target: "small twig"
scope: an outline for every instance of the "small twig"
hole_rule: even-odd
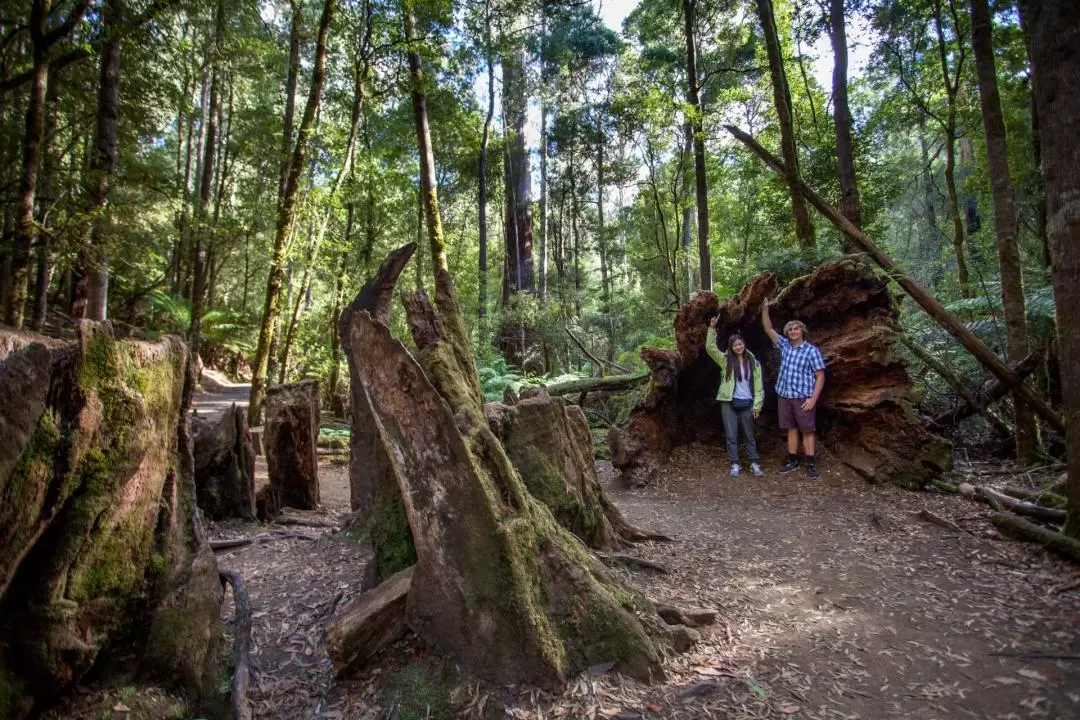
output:
[[[230,696],[230,705],[234,720],[251,720],[252,716],[247,696],[250,677],[250,653],[252,641],[251,623],[252,619],[252,612],[243,577],[236,573],[223,571],[218,574],[223,585],[227,584],[232,587],[235,609],[234,645],[236,657],[236,662]]]
[[[1049,593],[1054,595],[1061,594],[1071,591],[1071,590],[1080,589],[1080,581],[1076,581],[1062,586],[1054,589]]]

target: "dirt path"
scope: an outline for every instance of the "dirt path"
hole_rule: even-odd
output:
[[[812,483],[802,475],[730,479],[711,449],[694,447],[680,449],[657,485],[631,492],[613,484],[609,465],[600,468],[611,496],[633,522],[672,534],[676,542],[642,546],[632,551],[670,567],[671,574],[616,571],[657,601],[719,609],[722,619],[693,650],[668,662],[665,682],[648,687],[610,675],[578,679],[562,696],[522,695],[508,718],[816,718],[825,719],[934,718],[1080,718],[1080,571],[1031,546],[1002,540],[987,519],[987,508],[955,497],[873,486],[824,463],[824,483]],[[334,680],[322,641],[326,618],[357,593],[369,556],[366,546],[332,536],[328,528],[293,528],[319,537],[246,547],[218,556],[221,565],[245,575],[253,601],[256,667],[252,698],[256,718],[379,718],[385,715],[371,703],[371,687],[382,669],[377,668],[343,683]],[[319,468],[324,509],[309,516],[319,524],[334,525],[349,511],[346,468],[323,463]],[[955,533],[917,519],[922,508],[957,522],[966,532]],[[225,523],[211,528],[214,538],[257,533],[266,528]],[[1036,654],[1065,655],[1067,659],[1039,658]]]
[[[234,403],[244,407],[248,405],[251,387],[249,383],[232,383],[222,375],[209,370],[204,370],[201,382],[201,386],[194,394],[192,400],[192,407],[199,416],[215,422]]]

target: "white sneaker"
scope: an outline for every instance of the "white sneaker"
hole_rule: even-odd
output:
[[[762,477],[764,474],[759,464],[755,462],[750,464],[752,474],[756,477]]]
[[[738,463],[732,463],[730,470],[730,476],[734,477],[738,477],[740,474],[741,468]]]

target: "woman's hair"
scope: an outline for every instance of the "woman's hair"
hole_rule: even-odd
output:
[[[786,337],[789,329],[793,327],[797,327],[801,328],[803,335],[805,341],[807,334],[807,330],[806,326],[802,321],[798,320],[789,320],[784,326],[782,335]]]
[[[748,347],[744,350],[742,363],[731,347],[736,340],[742,340],[745,346],[745,341],[743,337],[736,332],[728,338],[726,356],[726,379],[730,379],[733,372],[737,381],[745,379],[750,380],[753,376],[757,362],[755,357],[751,352]],[[744,368],[744,362],[749,363],[749,368]],[[746,372],[745,378],[744,371]]]

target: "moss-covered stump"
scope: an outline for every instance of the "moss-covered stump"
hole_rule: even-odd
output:
[[[54,703],[63,691],[81,680],[113,643],[123,640],[127,647],[149,639],[147,670],[160,669],[170,681],[183,680],[191,690],[200,691],[219,626],[218,613],[222,596],[213,557],[202,539],[195,508],[190,441],[183,410],[190,394],[186,347],[172,337],[153,343],[115,341],[108,325],[82,324],[76,342],[60,342],[28,333],[0,332],[0,493],[0,685],[0,718],[20,717]],[[175,639],[172,648],[153,641],[163,624]]]
[[[617,585],[577,539],[558,524],[544,505],[532,497],[483,416],[481,405],[444,338],[442,324],[429,313],[410,322],[430,333],[418,339],[426,373],[384,326],[364,311],[354,316],[353,331],[365,351],[350,358],[370,402],[374,424],[401,492],[418,557],[407,602],[408,625],[426,642],[457,660],[478,675],[493,681],[555,687],[592,664],[613,661],[619,670],[642,679],[659,673],[658,651],[638,616],[635,596]],[[414,298],[405,304],[413,310],[425,303]]]
[[[316,509],[320,501],[317,446],[320,416],[319,390],[317,380],[308,380],[293,384],[271,386],[267,391],[264,445],[271,490],[279,507],[292,507],[298,509]]]
[[[485,404],[485,416],[531,495],[547,506],[559,524],[573,533],[591,548],[608,549],[624,546],[630,542],[662,537],[636,529],[630,525],[605,494],[596,473],[592,435],[582,409],[541,390],[511,406],[498,403]]]
[[[194,473],[198,504],[205,515],[215,520],[233,517],[255,520],[255,499],[254,476],[255,456],[254,447],[245,412],[234,403],[222,416],[216,424],[205,423],[193,429],[194,457]]]
[[[830,453],[871,481],[917,486],[951,468],[951,444],[926,429],[913,410],[914,394],[904,361],[892,352],[898,330],[898,311],[888,291],[888,281],[857,258],[847,257],[819,266],[811,274],[792,281],[778,296],[770,317],[778,330],[789,320],[798,319],[807,324],[809,340],[820,348],[827,362],[825,389],[818,407],[818,425],[821,441]],[[774,388],[780,355],[771,345],[760,323],[761,305],[777,291],[771,274],[758,275],[737,294],[721,303],[714,293],[699,293],[675,316],[676,350],[645,349],[641,352],[652,373],[649,394],[632,411],[625,424],[611,432],[612,462],[630,478],[647,478],[675,446],[693,441],[722,442],[722,424],[714,398],[721,379],[719,369],[703,349],[710,318],[719,315],[717,342],[724,348],[731,333],[739,332],[765,369],[765,407],[759,431],[776,427]]]

